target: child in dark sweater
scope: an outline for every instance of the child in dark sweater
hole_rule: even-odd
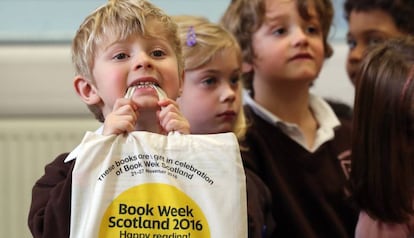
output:
[[[103,135],[119,134],[139,130],[162,134],[166,134],[170,131],[177,131],[185,134],[189,134],[189,123],[181,114],[175,101],[179,93],[182,82],[183,64],[180,41],[177,35],[177,26],[163,11],[145,0],[111,0],[88,16],[80,27],[73,41],[72,48],[72,55],[77,74],[74,79],[75,90],[103,125],[100,131]],[[29,227],[34,237],[65,238],[70,237],[72,173],[76,159],[76,150],[70,156],[63,154],[59,156],[45,168],[45,173],[35,184],[32,191],[32,200],[28,219]],[[165,91],[168,98],[160,101],[153,85],[157,85]],[[123,98],[128,88],[136,88],[135,93],[129,98]]]
[[[349,200],[348,181],[350,161],[351,133],[350,121],[339,119],[325,100],[309,92],[311,83],[317,78],[325,59],[332,55],[332,50],[327,40],[331,26],[333,11],[332,3],[327,0],[260,0],[256,1],[244,0],[233,0],[222,18],[222,23],[237,37],[243,52],[243,68],[247,90],[245,97],[245,111],[249,125],[243,144],[248,149],[243,154],[245,165],[261,177],[271,190],[273,202],[273,213],[277,226],[272,237],[353,237],[358,213]]]

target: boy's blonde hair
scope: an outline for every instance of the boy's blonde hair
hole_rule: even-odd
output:
[[[106,4],[98,8],[87,17],[80,26],[72,42],[72,61],[77,75],[81,75],[88,79],[92,83],[94,83],[93,74],[94,60],[97,53],[110,40],[116,39],[123,40],[133,35],[152,38],[158,38],[163,37],[170,42],[172,47],[175,52],[178,64],[178,71],[181,78],[184,64],[182,57],[180,41],[177,34],[177,26],[173,20],[162,10],[149,2],[145,0],[109,0]],[[95,115],[98,120],[103,122],[104,118],[100,108],[96,105],[90,105],[89,108]],[[157,24],[156,31],[149,31],[146,26],[149,24]]]
[[[207,64],[218,54],[225,54],[228,49],[233,50],[236,54],[240,67],[241,67],[242,60],[241,49],[233,35],[225,29],[219,25],[211,22],[206,18],[198,16],[182,15],[177,16],[173,16],[173,18],[176,22],[178,26],[178,33],[181,40],[184,60],[184,70],[194,70]],[[241,108],[233,131],[239,139],[243,138],[246,130],[246,123],[244,115],[243,106]],[[195,40],[194,44],[188,44],[187,41],[190,28],[192,28],[192,30],[195,35]],[[242,83],[240,79],[240,85],[243,89]]]

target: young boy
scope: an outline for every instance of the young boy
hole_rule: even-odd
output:
[[[189,122],[181,115],[177,105],[173,100],[177,97],[182,84],[183,66],[180,41],[176,33],[177,26],[163,11],[148,2],[139,0],[111,0],[88,16],[80,26],[73,41],[72,48],[72,58],[77,75],[74,79],[74,85],[77,93],[95,115],[98,120],[104,123],[102,130],[103,135],[119,134],[136,130],[142,130],[165,134],[172,130],[184,133],[189,133]],[[58,156],[53,162],[46,166],[45,173],[36,183],[33,188],[32,201],[28,219],[30,229],[34,237],[69,237],[70,233],[72,171],[76,160],[66,153]],[[152,85],[158,86],[165,91],[169,99],[158,101],[158,96]],[[123,98],[129,87],[135,87],[135,93],[129,98]],[[160,107],[164,108],[161,112]]]
[[[346,67],[348,75],[353,84],[355,84],[355,74],[357,70],[367,47],[371,45],[380,43],[388,39],[405,35],[414,35],[414,26],[412,23],[412,17],[414,14],[414,2],[411,0],[403,0],[399,1],[391,0],[346,0],[344,4],[345,17],[348,22],[348,27],[347,42],[349,46],[349,50],[347,60]]]
[[[363,57],[364,50],[369,46],[380,43],[390,38],[398,37],[406,34],[410,35],[414,35],[414,28],[411,23],[411,17],[414,13],[414,2],[409,0],[396,1],[392,0],[348,0],[344,2],[345,18],[348,22],[349,27],[347,37],[347,43],[349,46],[349,50],[346,65],[346,70],[353,85],[355,81],[355,74]],[[334,110],[338,117],[346,119],[352,119],[353,110],[350,106],[335,100],[329,100],[328,102]]]
[[[273,215],[276,220],[276,230],[272,237],[352,237],[357,219],[357,212],[348,201],[347,185],[348,181],[348,168],[350,164],[350,124],[339,120],[325,100],[309,93],[309,86],[317,77],[325,59],[333,53],[327,41],[333,15],[332,3],[327,0],[233,0],[222,18],[222,22],[237,38],[243,51],[244,63],[243,69],[248,91],[245,96],[245,111],[248,119],[249,127],[243,144],[248,150],[242,154],[246,167],[256,172],[264,181],[271,191],[273,202]]]
[[[230,132],[234,132],[239,140],[243,138],[247,127],[242,105],[242,94],[241,69],[242,59],[241,50],[234,36],[218,24],[212,23],[202,17],[183,15],[173,17],[178,25],[178,31],[182,42],[183,54],[185,61],[183,90],[177,101],[182,112],[189,121],[192,134],[208,134]],[[271,237],[274,223],[270,209],[271,200],[269,190],[260,178],[249,170],[245,168],[247,191],[248,213],[248,238],[257,238]]]

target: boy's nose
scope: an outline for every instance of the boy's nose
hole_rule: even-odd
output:
[[[151,68],[153,67],[152,63],[152,59],[151,58],[148,54],[144,53],[139,53],[134,60],[133,68],[136,70],[141,68],[148,69],[146,68]]]
[[[306,33],[300,28],[296,28],[292,33],[292,45],[297,46],[307,45],[308,43],[308,37]]]
[[[366,47],[360,44],[357,44],[353,49],[349,49],[348,56],[348,61],[351,63],[356,63],[360,61],[361,60]]]

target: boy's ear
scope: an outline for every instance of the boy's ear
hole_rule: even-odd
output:
[[[243,62],[242,65],[242,73],[245,74],[243,73],[248,73],[252,71],[253,69],[253,67],[251,63]]]
[[[101,100],[100,96],[98,95],[96,87],[92,84],[91,84],[89,80],[80,75],[74,77],[74,86],[77,93],[81,98],[87,105],[91,105],[98,104]]]

